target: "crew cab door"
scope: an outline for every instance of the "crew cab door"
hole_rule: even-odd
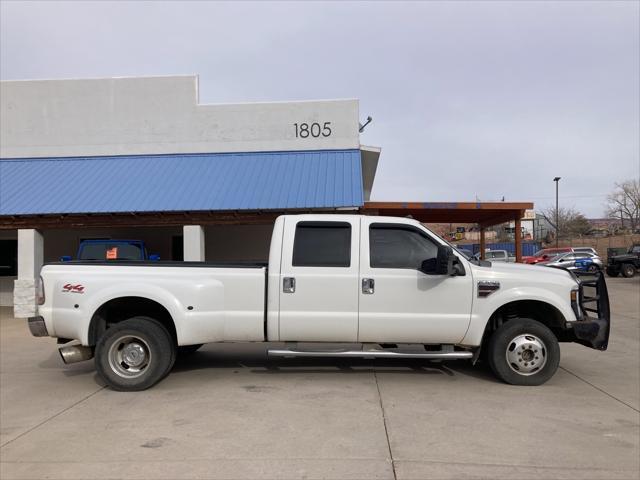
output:
[[[468,267],[464,276],[430,275],[422,273],[419,269],[423,261],[436,257],[438,243],[429,232],[414,223],[403,223],[399,218],[397,223],[390,223],[374,217],[363,217],[361,221],[361,250],[360,269],[359,342],[390,343],[456,343],[462,340],[470,323],[473,285],[471,273]]]
[[[284,341],[319,341],[356,342],[358,329],[358,285],[360,218],[354,216],[318,215],[306,216],[285,217],[280,279],[280,303],[279,340]]]

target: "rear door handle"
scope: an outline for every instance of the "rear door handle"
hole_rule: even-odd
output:
[[[283,280],[283,292],[286,293],[295,293],[295,287],[296,283],[294,277],[284,277]]]
[[[365,294],[373,294],[375,289],[375,283],[374,279],[368,278],[363,278],[362,281],[362,293]]]

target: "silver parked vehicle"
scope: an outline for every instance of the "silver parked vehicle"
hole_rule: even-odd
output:
[[[538,265],[564,268],[570,270],[577,270],[586,271],[594,273],[602,270],[604,266],[600,257],[591,253],[581,252],[569,252],[554,257],[548,261],[538,263]]]
[[[485,253],[485,260],[496,262],[511,262],[511,263],[515,262],[515,256],[511,254],[506,250],[486,250]],[[479,252],[474,255],[475,260],[479,260],[481,255]]]
[[[572,247],[573,252],[578,253],[589,253],[598,256],[598,252],[592,247]]]

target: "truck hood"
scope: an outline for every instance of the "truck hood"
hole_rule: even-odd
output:
[[[499,262],[493,262],[490,267],[485,267],[473,265],[474,271],[474,279],[483,280],[517,279],[525,284],[532,282],[537,284],[574,285],[576,284],[574,277],[567,271],[563,269],[547,267],[539,265],[522,264]]]
[[[491,268],[495,270],[511,274],[515,274],[517,273],[534,275],[540,273],[554,275],[560,277],[566,277],[568,272],[558,269],[543,269],[543,265],[533,265],[514,263],[497,262],[492,264]]]

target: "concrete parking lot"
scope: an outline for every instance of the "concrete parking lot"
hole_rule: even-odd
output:
[[[552,380],[541,387],[514,387],[497,382],[486,369],[472,367],[465,362],[440,364],[410,361],[267,360],[264,346],[211,345],[176,365],[171,375],[153,389],[139,393],[117,393],[98,384],[92,362],[63,367],[55,348],[55,340],[31,338],[24,321],[11,318],[11,309],[0,310],[1,479],[68,478],[144,478],[167,479],[192,478],[352,478],[356,479],[479,478],[639,478],[640,469],[640,279],[608,279],[613,316],[610,349],[602,354],[578,345],[562,344],[561,368]]]

